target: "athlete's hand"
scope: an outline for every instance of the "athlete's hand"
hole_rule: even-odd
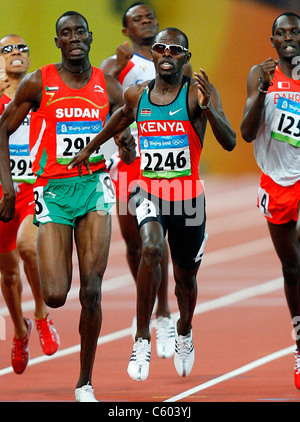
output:
[[[76,166],[78,167],[78,171],[80,178],[82,175],[82,165],[83,163],[87,170],[89,175],[92,175],[92,172],[89,165],[89,156],[90,154],[85,151],[85,148],[84,148],[77,154],[75,156],[70,162],[67,168],[68,171]]]
[[[131,134],[130,132],[125,131],[120,134],[114,136],[115,143],[116,143],[119,148],[126,152],[130,152],[135,150],[136,146],[136,143],[134,138]]]
[[[117,51],[116,54],[117,56],[116,61],[118,68],[123,69],[124,69],[133,55],[133,51],[128,41],[125,41],[125,42],[117,47]]]
[[[207,106],[210,100],[211,88],[208,77],[204,70],[200,67],[199,72],[200,73],[194,72],[195,78],[197,82],[198,91],[197,93],[198,101],[201,106]]]
[[[12,196],[8,198],[3,195],[3,196],[0,201],[0,221],[2,221],[6,223],[10,221],[14,218],[15,210],[15,198],[16,197]]]
[[[261,63],[262,77],[262,83],[264,83],[267,85],[271,85],[275,70],[278,62],[271,57],[268,58],[268,59]]]

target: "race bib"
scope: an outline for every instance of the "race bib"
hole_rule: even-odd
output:
[[[34,175],[31,169],[31,164],[29,152],[29,144],[25,145],[9,144],[10,156],[10,168],[13,180],[18,181],[24,181],[33,183],[35,179]]]
[[[274,115],[273,122],[271,130],[271,137],[274,139],[282,142],[286,142],[295,147],[300,147],[300,104],[296,102],[286,98],[280,97],[277,104]]]
[[[182,135],[162,136],[140,137],[141,163],[141,168],[143,171],[143,176],[151,178],[172,178],[191,175],[191,164],[189,144],[187,134]]]
[[[79,152],[102,130],[102,123],[100,119],[99,121],[87,121],[83,122],[79,121],[73,122],[57,122],[56,129],[57,153],[57,162],[63,165],[67,165],[75,155]],[[90,157],[89,162],[98,162],[104,159],[100,146]]]

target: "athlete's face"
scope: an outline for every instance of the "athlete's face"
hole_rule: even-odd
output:
[[[171,77],[178,73],[182,73],[184,65],[188,62],[191,56],[189,52],[184,50],[179,54],[172,54],[172,48],[171,52],[167,47],[164,52],[159,52],[152,50],[152,57],[157,73],[161,76],[166,76]],[[171,30],[167,30],[161,32],[155,39],[156,44],[174,45],[181,46],[186,49],[185,41],[183,36],[179,33],[175,31]]]
[[[71,16],[65,16],[59,20],[57,30],[58,34],[55,40],[57,47],[61,49],[63,56],[69,60],[74,61],[82,60],[87,57],[90,50],[90,45],[92,41],[92,33],[88,29],[87,25],[84,19],[81,16],[73,15]]]
[[[21,51],[16,47],[9,52],[1,53],[1,55],[5,61],[5,70],[7,75],[12,74],[18,74],[22,75],[26,73],[30,66],[29,51]],[[1,51],[3,51],[3,47],[7,46],[17,46],[26,45],[25,41],[21,37],[17,36],[7,36],[2,39],[0,45]]]
[[[287,59],[291,59],[296,56],[300,56],[300,21],[297,17],[291,16],[283,16],[277,19],[274,35],[271,38],[272,44],[276,49],[278,56]]]
[[[148,7],[144,5],[139,5],[129,9],[126,15],[126,26],[123,30],[123,34],[138,43],[148,40],[148,39],[153,40],[156,35],[158,31],[158,23],[154,11]]]

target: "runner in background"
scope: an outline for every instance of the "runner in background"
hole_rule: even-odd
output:
[[[300,247],[296,232],[299,211],[300,189],[300,88],[299,60],[300,56],[300,18],[297,14],[287,12],[282,14],[275,19],[272,30],[271,42],[277,53],[278,59],[268,58],[263,63],[253,66],[248,76],[247,97],[241,128],[242,137],[248,142],[254,142],[254,150],[256,161],[262,172],[258,196],[258,205],[267,222],[270,234],[276,251],[281,263],[284,281],[284,289],[293,325],[295,330],[299,324],[300,312]],[[300,339],[296,329],[296,343],[294,375],[296,387],[300,389]]]

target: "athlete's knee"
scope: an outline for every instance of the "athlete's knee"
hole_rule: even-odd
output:
[[[79,296],[81,305],[85,311],[92,315],[96,312],[98,312],[99,308],[101,304],[102,295],[101,292],[101,283],[99,282],[94,282],[96,283],[91,283],[81,286]]]
[[[23,239],[17,242],[17,248],[19,252],[21,259],[25,262],[36,262],[37,258],[37,251],[36,242],[31,241],[27,241]]]
[[[45,303],[48,307],[54,308],[58,308],[63,306],[64,305],[66,301],[67,295],[59,293],[51,292],[47,291],[43,291],[43,296]]]
[[[52,308],[57,308],[61,307],[65,304],[67,297],[67,293],[69,292],[63,289],[62,289],[58,286],[57,285],[56,287],[54,283],[50,283],[47,285],[43,285],[42,283],[42,292],[44,301],[46,305]]]
[[[14,268],[8,268],[1,270],[1,284],[10,289],[13,288],[19,284],[21,284],[20,274],[18,270]]]
[[[142,256],[143,260],[147,266],[152,267],[157,267],[161,261],[163,256],[164,250],[164,243],[163,241],[154,243],[152,240],[148,240],[143,244],[142,251]]]

